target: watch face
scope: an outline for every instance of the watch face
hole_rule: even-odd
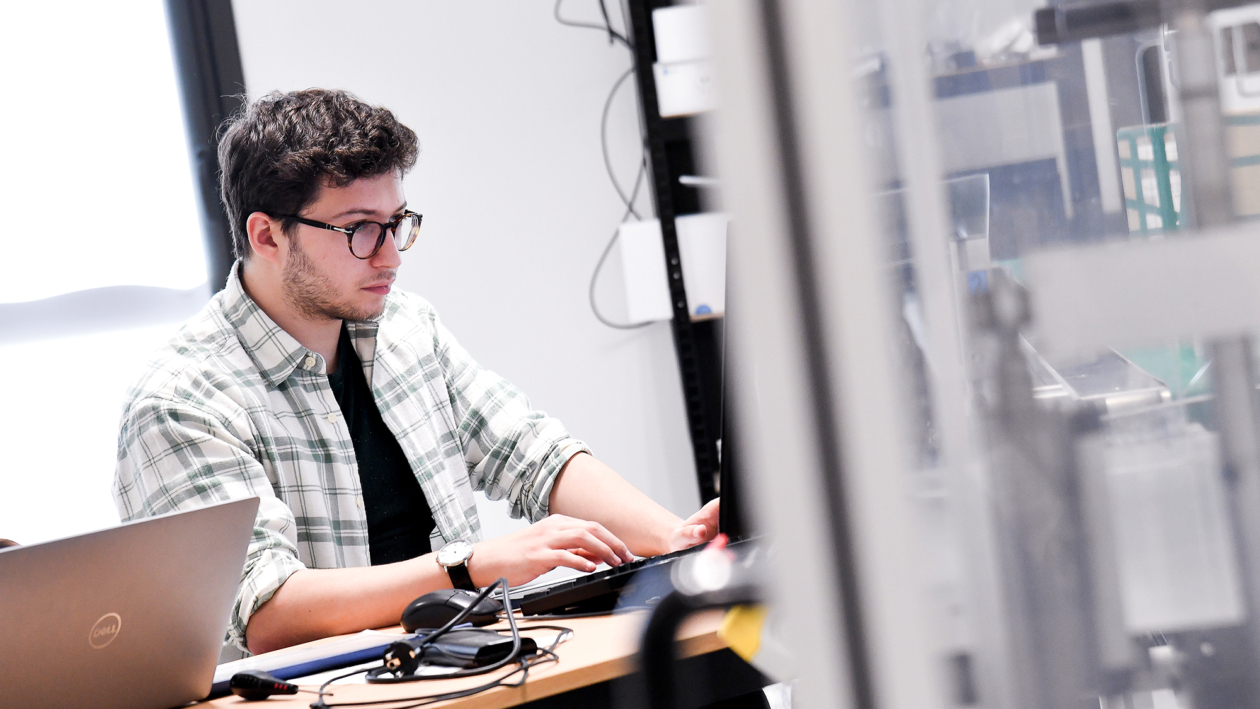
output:
[[[471,543],[463,540],[458,540],[447,544],[439,550],[437,559],[440,564],[447,567],[459,565],[467,560],[472,554],[473,548]]]

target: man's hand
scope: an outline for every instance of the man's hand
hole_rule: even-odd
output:
[[[677,551],[711,541],[718,532],[719,511],[720,499],[714,499],[708,503],[700,510],[674,528],[669,537],[669,552]]]
[[[599,561],[614,567],[633,560],[633,556],[625,544],[599,523],[554,514],[530,526],[507,535],[475,544],[473,557],[468,562],[469,571],[477,587],[484,587],[504,576],[512,586],[524,584],[557,567],[567,567],[587,572],[595,570]]]

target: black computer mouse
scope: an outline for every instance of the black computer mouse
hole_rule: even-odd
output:
[[[458,589],[443,589],[425,594],[412,601],[403,612],[400,622],[406,631],[413,632],[419,629],[433,629],[443,626],[462,610],[472,604],[478,596],[477,592]],[[476,605],[465,620],[476,626],[484,626],[495,622],[503,606],[500,602],[487,598]]]

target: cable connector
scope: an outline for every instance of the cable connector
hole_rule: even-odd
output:
[[[383,657],[385,667],[398,676],[412,674],[420,666],[423,657],[425,641],[419,637],[409,637],[393,643],[385,650]]]

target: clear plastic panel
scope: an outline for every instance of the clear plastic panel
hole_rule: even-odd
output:
[[[1260,416],[1252,341],[1260,325],[1256,216],[1260,214],[1260,59],[1260,5],[1203,12],[1191,4],[1141,1],[1046,6],[1021,0],[848,0],[843,59],[824,50],[788,49],[800,70],[779,68],[797,92],[821,92],[820,74],[847,72],[860,110],[863,155],[809,151],[834,145],[799,129],[804,162],[861,172],[879,228],[875,234],[827,232],[835,240],[878,239],[895,320],[891,328],[898,379],[883,395],[899,400],[912,463],[907,474],[923,566],[915,570],[934,618],[922,632],[945,676],[943,704],[1013,709],[1056,709],[1079,706],[1221,709],[1260,705]],[[778,2],[788,20],[767,32],[793,39],[795,13],[834,17],[818,3]],[[855,492],[850,509],[892,509],[888,500]],[[837,394],[842,419],[866,410]],[[895,644],[872,620],[872,648]],[[884,343],[846,341],[838,357]],[[807,163],[804,173],[824,183],[827,172]],[[863,470],[842,471],[855,491]],[[813,109],[806,98],[792,105],[803,115]]]
[[[915,84],[888,36],[883,59],[891,64],[870,92],[890,99],[870,112],[887,123],[881,157],[886,227],[904,265],[904,316],[924,366],[917,374],[923,475],[922,505],[935,577],[928,580],[951,632],[949,651],[958,704],[1049,708],[1081,703],[1221,707],[1258,704],[1254,677],[1260,675],[1259,588],[1246,573],[1257,564],[1251,535],[1260,467],[1249,306],[1211,299],[1213,276],[1239,267],[1219,236],[1242,233],[1260,207],[1260,89],[1260,7],[1238,8],[1207,16],[1189,11],[1123,28],[1077,26],[1071,41],[1039,43],[1035,13],[1053,19],[1080,6],[1041,8],[1038,3],[925,0],[917,4],[926,23],[907,30],[927,57],[927,87]],[[1057,279],[1046,279],[1045,253],[1080,253],[1081,288],[1091,291],[1100,275],[1116,280],[1081,312],[1048,317],[1072,280],[1073,256],[1054,261]],[[938,188],[907,188],[905,147],[924,126],[932,133]],[[969,422],[954,445],[940,439],[944,416],[959,413],[944,378],[959,378]],[[1087,315],[1114,322],[1114,337],[1066,339],[1067,326],[1044,327]],[[965,364],[954,370],[929,365],[942,359],[938,332],[957,326]],[[930,289],[928,239],[947,242],[949,278]],[[943,199],[946,224],[912,223],[917,200]],[[930,94],[930,115],[897,119],[915,90]],[[1194,238],[1203,255],[1177,262],[1164,243]],[[1156,265],[1144,275],[1125,268],[1131,253]],[[1112,269],[1085,270],[1085,263],[1113,258]],[[1205,326],[1209,309],[1226,324]],[[1130,303],[1127,293],[1150,293]]]

